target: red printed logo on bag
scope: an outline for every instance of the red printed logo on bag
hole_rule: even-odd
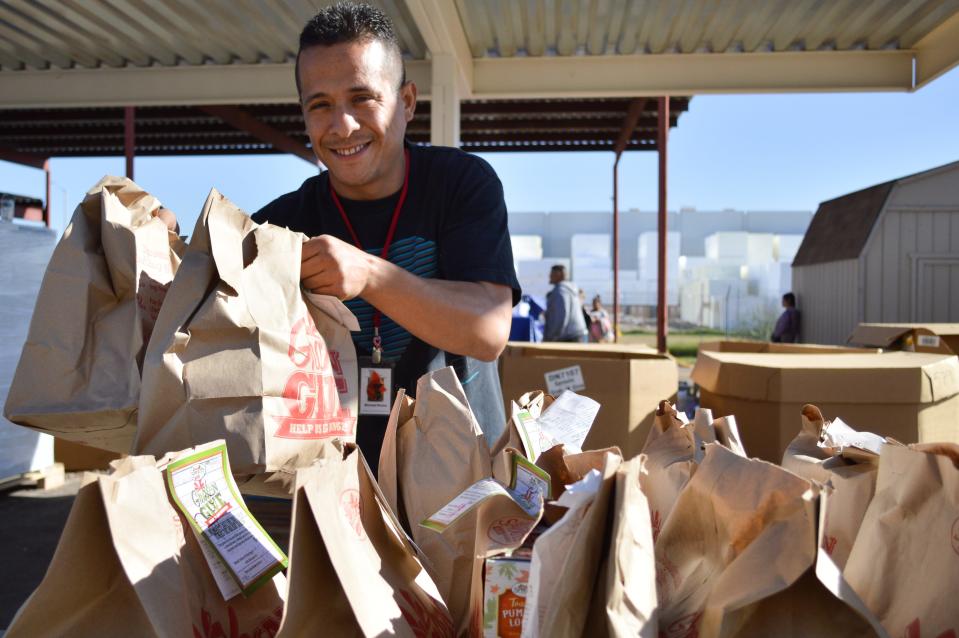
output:
[[[454,628],[449,613],[432,598],[428,598],[428,604],[424,604],[409,591],[399,590],[402,601],[397,600],[402,614],[416,638],[447,638],[454,635]]]
[[[362,523],[361,512],[361,503],[360,494],[357,489],[349,488],[341,492],[339,501],[342,514],[346,523],[355,533],[361,540],[366,538],[365,530]]]
[[[213,620],[211,613],[205,609],[201,610],[201,628],[194,624],[192,628],[194,638],[274,638],[278,632],[283,610],[282,606],[275,609],[270,616],[263,619],[250,631],[242,631],[239,626],[238,618],[233,606],[228,605],[228,624],[226,628],[218,621]]]
[[[904,634],[904,638],[923,638],[921,634],[920,620],[917,618],[906,626]],[[948,629],[934,638],[957,638],[956,633],[954,629]]]
[[[689,614],[678,619],[669,625],[665,631],[660,631],[660,638],[698,638],[699,634],[698,628],[703,612],[696,612],[698,613]]]
[[[832,556],[833,553],[837,544],[838,540],[835,536],[824,535],[823,539],[822,546],[825,551],[827,555]]]
[[[312,318],[307,315],[294,323],[291,333],[288,356],[297,369],[288,378],[282,395],[289,414],[274,417],[279,421],[279,426],[274,436],[281,438],[302,439],[321,439],[354,435],[356,418],[350,415],[349,409],[340,406],[338,382],[335,373],[334,362]],[[342,372],[337,355],[335,365]]]
[[[488,531],[488,535],[489,539],[501,546],[508,546],[521,542],[524,537],[530,530],[530,521],[523,519],[512,517],[508,517],[497,520],[490,524]]]

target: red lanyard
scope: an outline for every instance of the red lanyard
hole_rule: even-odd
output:
[[[380,253],[381,259],[388,259],[389,249],[393,240],[402,208],[406,199],[409,185],[410,163],[409,151],[407,148],[404,153],[405,167],[404,180],[400,195],[393,213],[386,239]],[[332,199],[355,245],[362,251],[363,247],[350,221],[338,196],[331,184],[330,190]],[[379,335],[379,328],[381,324],[381,312],[374,307],[373,322],[374,333],[373,342],[374,350],[381,350],[381,339]]]

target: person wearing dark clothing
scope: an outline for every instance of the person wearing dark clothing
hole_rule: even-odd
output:
[[[782,305],[785,309],[776,322],[771,338],[771,342],[796,343],[799,339],[799,312],[796,308],[796,302],[795,295],[790,292],[783,295],[782,301]]]
[[[544,341],[588,342],[588,332],[579,295],[579,289],[571,282],[566,280],[566,268],[561,265],[554,265],[550,273],[550,283],[554,285],[552,289],[547,295],[547,303],[544,336]]]
[[[315,156],[328,170],[306,180],[298,190],[276,198],[252,218],[302,232],[310,238],[303,244],[300,278],[303,289],[343,299],[362,327],[353,337],[364,373],[382,379],[381,369],[392,378],[392,389],[405,388],[408,395],[415,396],[417,379],[427,372],[450,364],[454,368],[487,439],[495,442],[506,421],[495,361],[504,348],[510,331],[512,308],[522,294],[514,271],[502,184],[491,167],[481,159],[454,148],[413,146],[406,141],[406,129],[417,105],[417,86],[406,78],[402,55],[392,22],[383,12],[367,4],[339,3],[322,9],[302,30],[294,73],[306,130]],[[365,414],[361,400],[356,439],[368,463],[375,470],[388,416],[379,405]]]

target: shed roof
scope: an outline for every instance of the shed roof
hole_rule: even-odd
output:
[[[792,265],[801,266],[858,258],[864,248],[872,229],[893,186],[899,180],[893,180],[833,199],[820,204],[797,252]]]

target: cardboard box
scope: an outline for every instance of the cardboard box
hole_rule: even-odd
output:
[[[956,356],[900,352],[881,353],[809,354],[742,353],[701,350],[691,376],[700,387],[701,406],[712,409],[715,416],[734,414],[748,455],[779,463],[786,447],[801,427],[800,410],[806,402],[818,406],[826,418],[840,417],[855,429],[892,437],[905,443],[937,441],[959,442],[959,360]]]
[[[703,342],[699,345],[699,351],[788,354],[816,353],[827,354],[842,354],[855,353],[860,354],[864,352],[863,348],[809,344],[776,343],[752,341],[738,341],[723,340],[719,341]],[[870,350],[875,353],[879,353],[879,347]]]
[[[500,376],[509,415],[509,402],[530,391],[542,389],[556,396],[565,388],[596,400],[601,405],[596,419],[584,444],[584,449],[599,449],[615,445],[620,447],[627,458],[639,453],[648,433],[659,401],[666,399],[674,401],[678,390],[678,370],[674,359],[645,346],[632,346],[613,344],[542,343],[533,344],[510,342],[500,360]]]
[[[879,347],[884,349],[959,355],[959,323],[908,324],[860,323],[847,341],[852,344]]]
[[[530,560],[517,558],[489,558],[485,562],[484,596],[484,614],[483,618],[484,638],[517,638],[521,637],[530,567]]]
[[[54,438],[54,460],[64,465],[66,471],[82,471],[105,470],[109,468],[110,461],[122,458],[121,454],[85,445],[59,438]]]

